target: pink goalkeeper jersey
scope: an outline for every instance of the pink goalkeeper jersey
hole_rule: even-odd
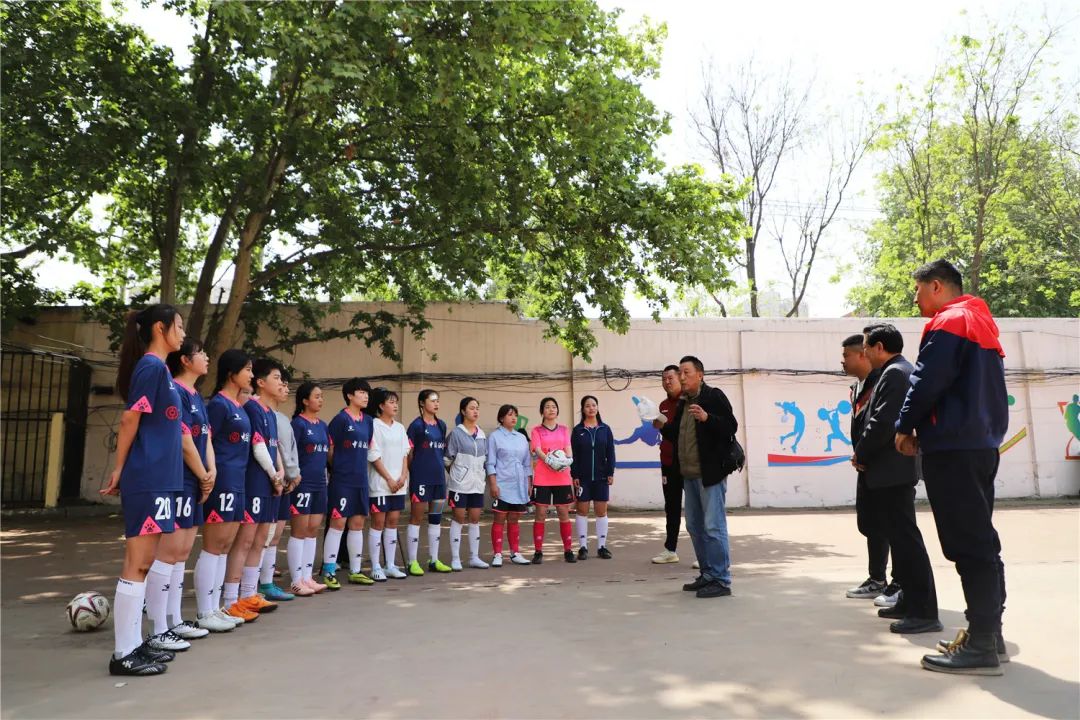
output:
[[[531,432],[530,448],[534,450],[539,449],[544,453],[548,454],[556,450],[566,450],[570,445],[570,433],[567,427],[560,424],[554,430],[550,430],[541,424],[534,427]],[[572,484],[569,468],[558,472],[552,469],[543,460],[535,461],[534,470],[534,486],[560,486]]]

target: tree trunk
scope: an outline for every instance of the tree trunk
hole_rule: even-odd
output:
[[[970,266],[969,286],[967,292],[973,295],[977,295],[980,288],[981,267],[983,260],[983,247],[987,198],[982,196],[978,202],[976,210],[976,226],[973,240],[974,250]]]
[[[187,334],[197,338],[201,337],[212,300],[211,295],[215,275],[219,265],[222,252],[233,226],[240,199],[247,190],[242,182],[224,210],[214,235],[206,252],[186,328]]]
[[[756,262],[755,257],[756,241],[753,237],[746,240],[746,270],[750,296],[749,294],[750,313],[751,317],[759,317],[758,302],[758,290],[756,282]]]

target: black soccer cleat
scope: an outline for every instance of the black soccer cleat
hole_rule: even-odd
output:
[[[537,565],[543,563],[543,553],[539,551],[534,553],[532,559],[531,564]]]
[[[567,563],[577,563],[577,558],[575,554],[572,550],[566,550],[564,553],[564,558]]]
[[[588,550],[583,547],[578,550],[577,559],[583,561],[588,559]]]
[[[612,559],[612,554],[609,549],[605,546],[601,546],[597,552],[598,557],[602,559]]]
[[[144,652],[142,645],[122,658],[110,657],[109,674],[116,676],[143,676],[164,674],[168,667],[163,663],[155,660]]]

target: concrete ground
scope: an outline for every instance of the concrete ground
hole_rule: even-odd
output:
[[[549,528],[549,560],[539,567],[513,567],[389,582],[371,589],[354,587],[291,603],[230,634],[200,640],[159,678],[111,678],[106,671],[112,640],[111,624],[96,633],[73,633],[64,618],[64,604],[75,593],[95,588],[111,599],[120,562],[122,525],[118,518],[5,519],[2,540],[2,718],[305,717],[425,718],[430,717],[888,717],[947,718],[1076,717],[1080,714],[1080,568],[1080,509],[1074,506],[1001,508],[995,516],[1002,539],[1009,591],[1005,635],[1012,659],[1003,677],[969,678],[929,673],[918,665],[940,635],[892,636],[869,602],[846,599],[843,590],[865,579],[865,547],[852,512],[736,513],[730,519],[734,565],[734,596],[703,601],[679,589],[691,576],[692,548],[684,537],[682,565],[652,566],[648,560],[662,546],[662,514],[615,515],[611,525],[613,559],[567,565],[558,558]],[[930,513],[922,510],[918,517],[934,563],[946,636],[963,624],[960,582],[940,551]]]

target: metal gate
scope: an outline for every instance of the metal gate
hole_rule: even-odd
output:
[[[77,357],[4,345],[0,358],[0,446],[2,450],[0,484],[0,503],[5,507],[43,506],[46,498],[47,467],[50,448],[50,424],[55,413],[63,414],[64,434],[59,494],[61,499],[77,498],[80,492],[90,385],[90,366]]]

